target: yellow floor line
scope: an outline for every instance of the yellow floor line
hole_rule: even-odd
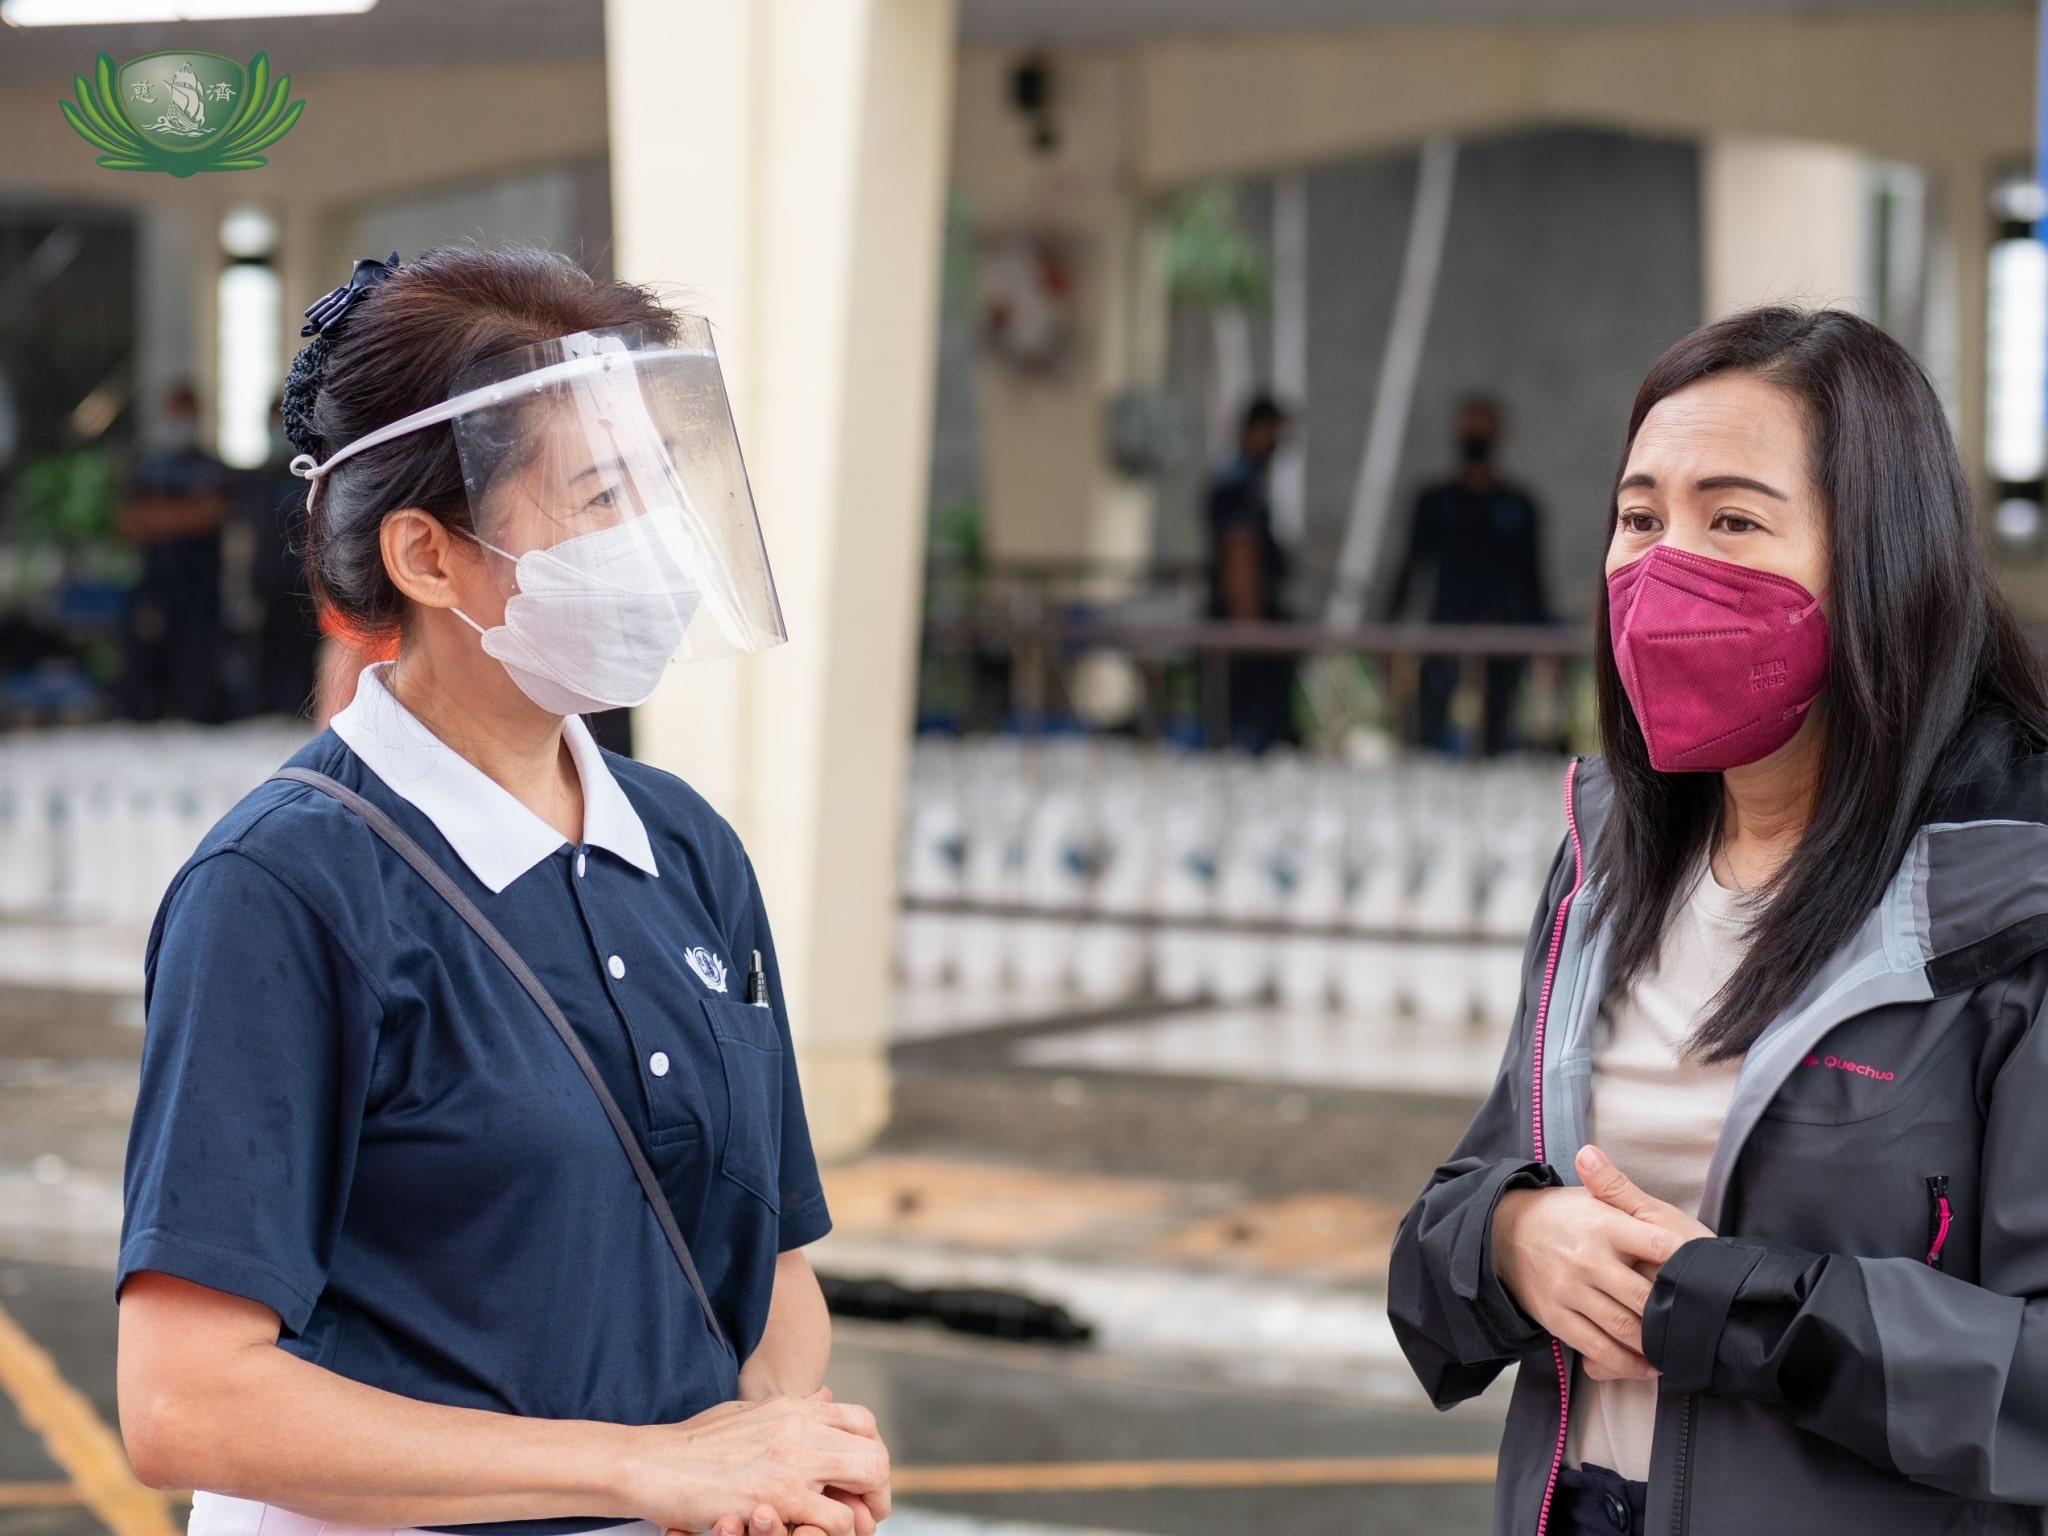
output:
[[[99,1417],[90,1402],[62,1377],[51,1357],[0,1307],[0,1388],[12,1399],[23,1422],[41,1437],[48,1455],[72,1480],[78,1498],[117,1536],[179,1536],[163,1496],[135,1480],[118,1437]]]
[[[892,1475],[892,1490],[902,1495],[1137,1490],[1181,1487],[1242,1488],[1384,1484],[1490,1483],[1495,1479],[1496,1458],[1491,1455],[1420,1455],[1387,1457],[1085,1462],[897,1468]]]
[[[73,1484],[58,1482],[40,1483],[0,1483],[0,1509],[15,1508],[50,1508],[77,1505],[83,1501]]]

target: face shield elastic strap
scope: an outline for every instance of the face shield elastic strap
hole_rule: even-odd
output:
[[[320,480],[341,462],[368,449],[480,409],[502,404],[559,383],[594,373],[633,368],[635,355],[622,349],[571,358],[492,384],[474,389],[394,421],[341,447],[321,463],[307,454],[296,455],[287,466],[293,475],[308,481],[307,510],[313,512]]]

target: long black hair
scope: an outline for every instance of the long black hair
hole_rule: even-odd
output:
[[[1960,732],[1979,711],[1999,710],[2027,748],[2048,744],[2048,690],[2041,667],[1986,568],[1968,484],[1937,395],[1911,355],[1880,328],[1850,313],[1766,306],[1706,325],[1675,344],[1651,369],[1635,399],[1607,526],[1611,543],[1629,453],[1646,416],[1665,397],[1718,373],[1745,372],[1786,391],[1805,418],[1811,473],[1825,505],[1830,578],[1830,671],[1821,703],[1822,762],[1812,815],[1799,844],[1771,881],[1743,960],[1689,1042],[1694,1056],[1709,1061],[1739,1057],[1853,934],[1879,900],[1921,822]],[[1724,797],[1719,773],[1658,773],[1616,668],[1605,601],[1597,604],[1595,664],[1602,741],[1614,802],[1591,859],[1615,942],[1615,979],[1625,986],[1650,966],[1683,886],[1720,834]]]

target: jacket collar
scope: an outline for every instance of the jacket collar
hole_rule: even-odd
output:
[[[508,791],[435,736],[391,694],[380,676],[385,662],[362,671],[353,702],[331,719],[330,728],[392,792],[422,811],[485,888],[496,894],[565,845],[562,836]],[[659,875],[646,829],[610,770],[581,717],[566,716],[562,730],[581,781],[584,803],[583,844],[602,848],[650,875]]]

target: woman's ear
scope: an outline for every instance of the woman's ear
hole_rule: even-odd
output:
[[[381,524],[379,538],[383,562],[393,584],[411,601],[426,607],[447,609],[458,606],[462,600],[457,588],[457,566],[468,554],[467,548],[456,548],[461,542],[441,520],[417,508],[404,508],[388,514]]]

